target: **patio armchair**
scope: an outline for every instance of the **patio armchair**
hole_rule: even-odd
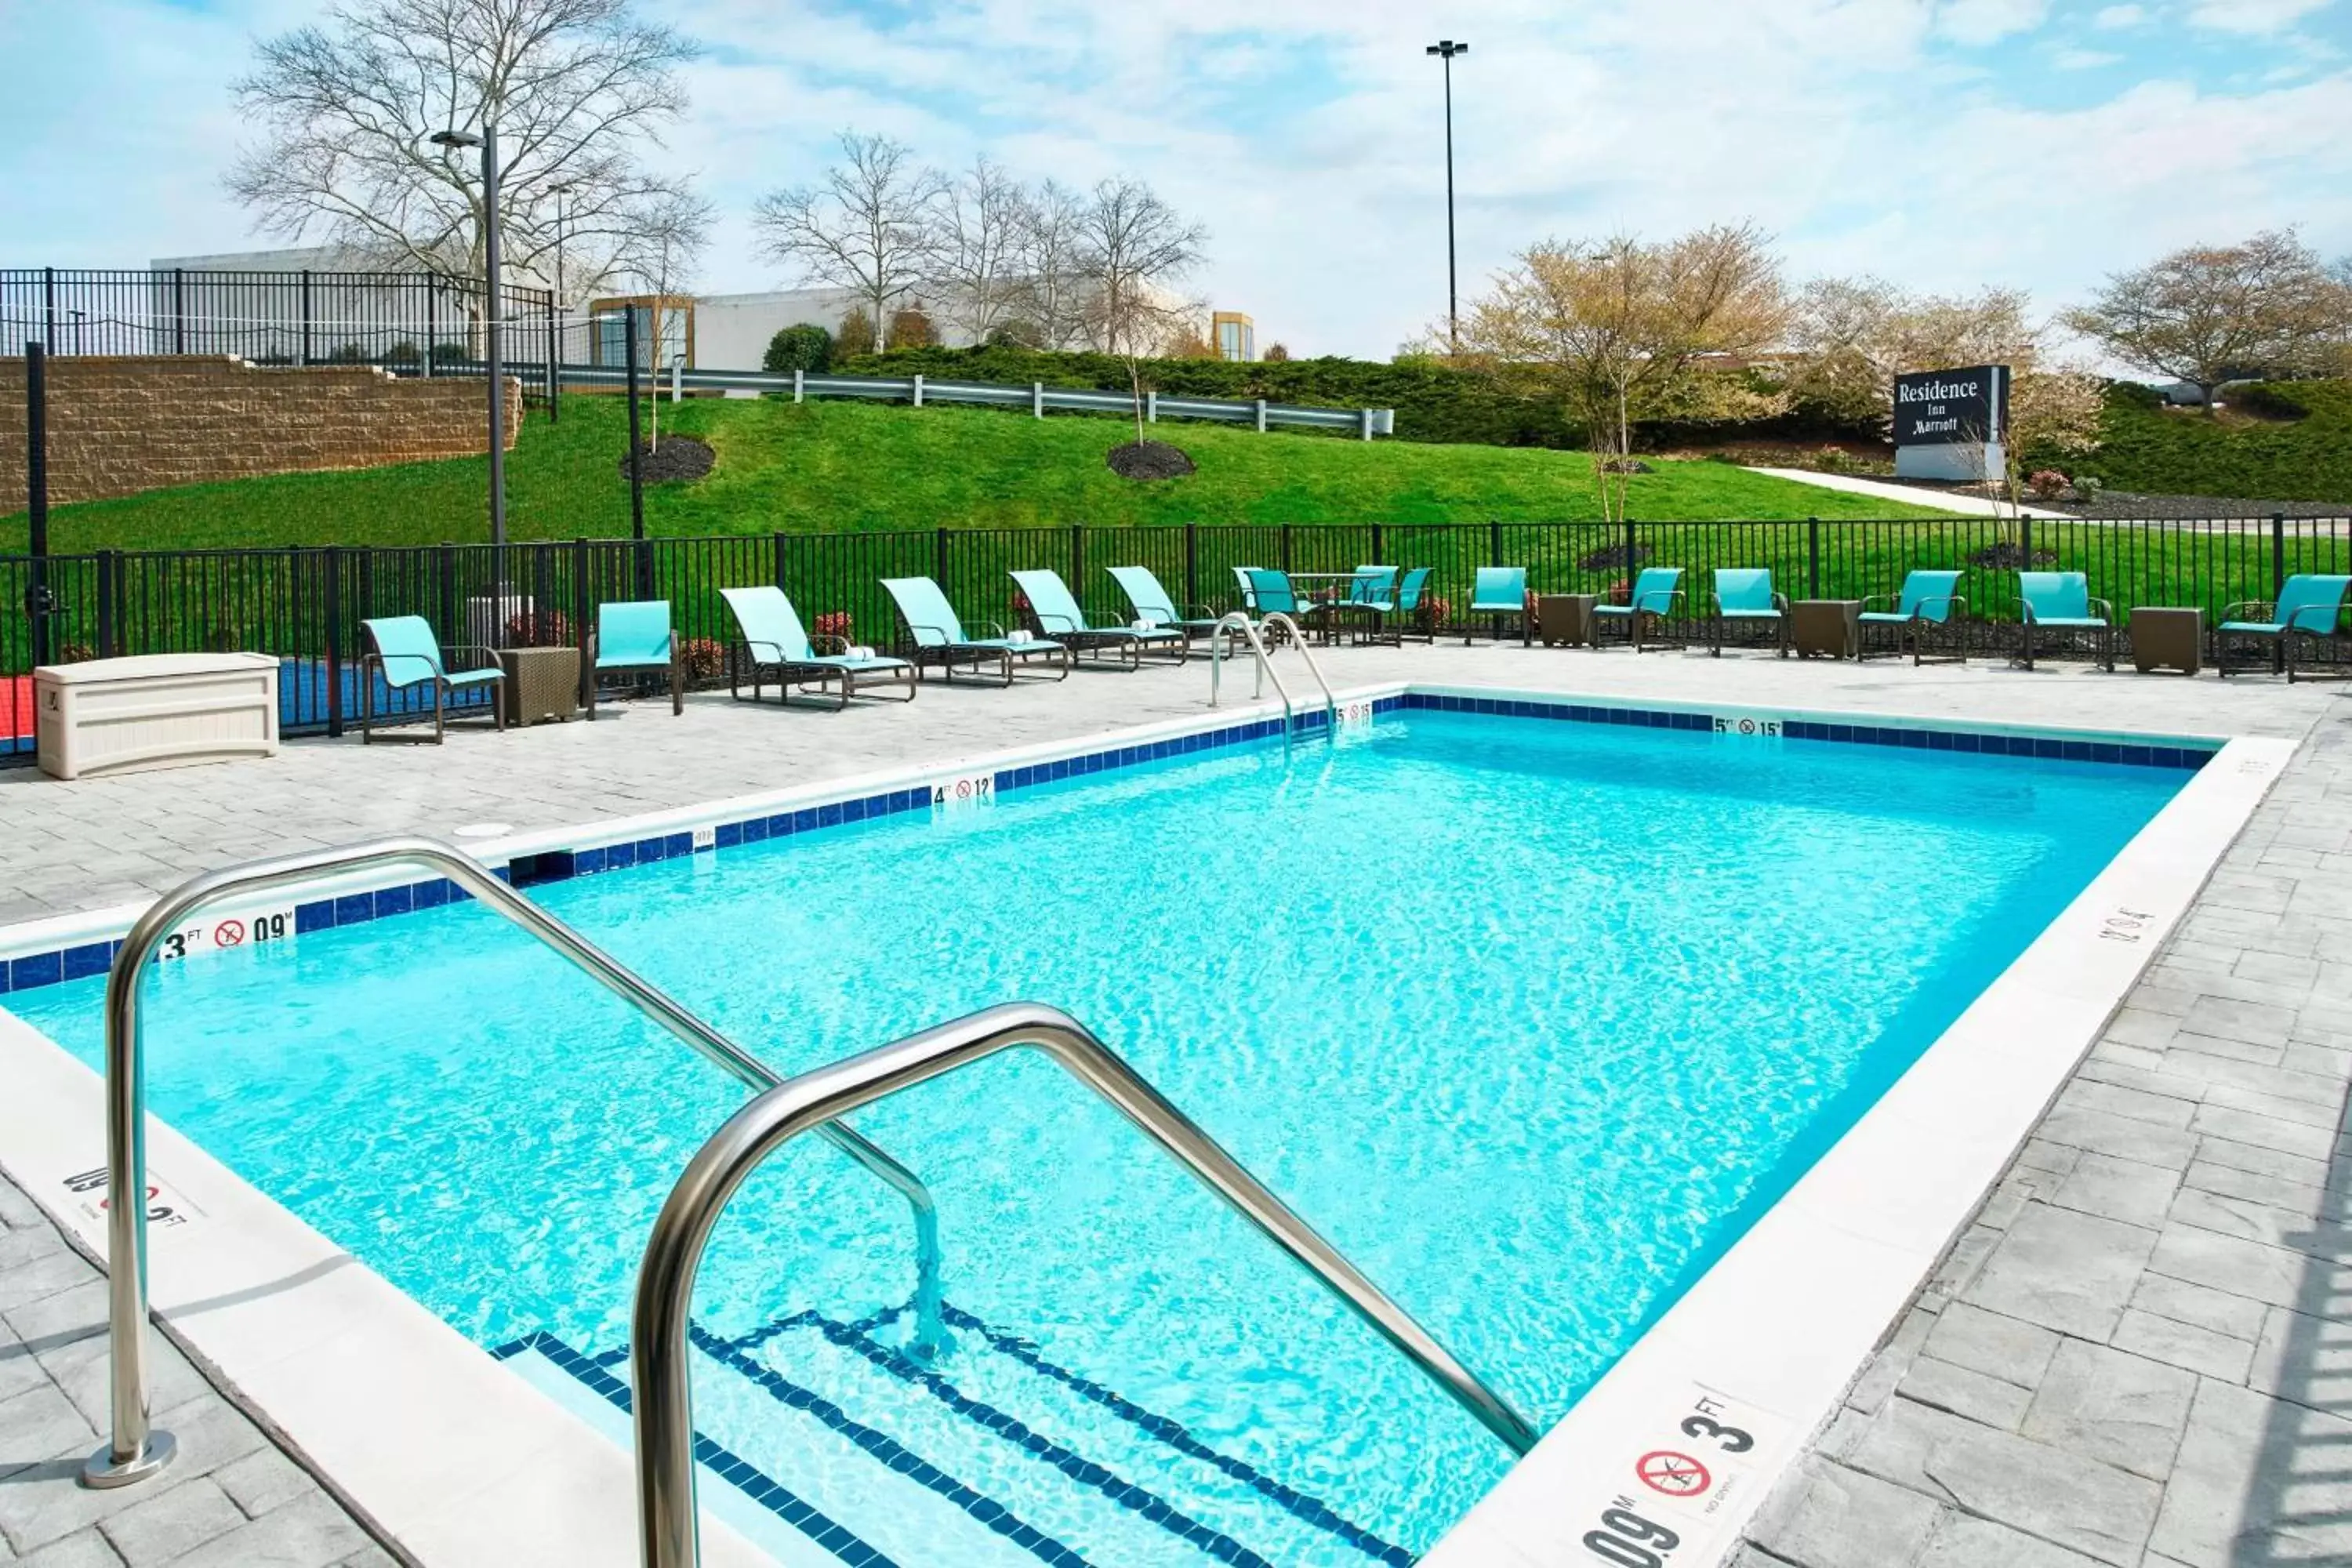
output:
[[[739,679],[748,663],[753,703],[759,700],[763,676],[772,673],[778,682],[780,703],[789,702],[788,686],[815,687],[821,695],[827,683],[838,689],[835,711],[845,709],[858,692],[860,677],[882,678],[886,686],[903,686],[902,700],[912,701],[917,692],[916,668],[907,660],[880,655],[852,655],[845,638],[822,634],[812,639],[785,594],[774,585],[720,589],[743,640],[729,651],[730,696],[740,697]],[[838,644],[837,651],[820,654],[815,647],[818,641]]]
[[[589,721],[594,721],[603,678],[611,675],[667,674],[675,716],[682,715],[684,670],[667,599],[599,604],[596,628],[587,650],[587,667],[583,675],[583,697]]]
[[[2240,644],[2268,641],[2281,652],[2289,683],[2298,679],[2297,653],[2300,639],[2315,639],[2336,636],[2348,594],[2352,594],[2352,575],[2296,574],[2285,580],[2275,601],[2244,601],[2227,605],[2214,635],[2216,669],[2223,679],[2232,673],[2229,655],[2233,637]]]
[[[1647,567],[1637,574],[1624,605],[1598,603],[1592,607],[1594,643],[1598,647],[1601,627],[1619,622],[1627,627],[1630,645],[1636,653],[1643,651],[1651,633],[1666,622],[1681,605],[1685,595],[1680,586],[1682,567]]]
[[[1896,653],[1908,645],[1916,666],[1927,661],[1926,646],[1933,635],[1953,631],[1958,653],[1937,657],[1967,661],[1966,600],[1958,592],[1959,570],[1915,570],[1906,574],[1899,593],[1891,599],[1884,595],[1865,598],[1856,618],[1859,636],[1856,657],[1864,659],[1871,654],[1870,633],[1873,627],[1892,628]],[[1873,610],[1871,605],[1891,605],[1891,608]]]
[[[2088,595],[2086,574],[2076,572],[2022,572],[2018,573],[2021,601],[2021,666],[2030,670],[2034,667],[2037,633],[2045,629],[2068,633],[2095,631],[2101,663],[2109,673],[2115,669],[2113,606],[2107,600]]]
[[[1712,656],[1719,658],[1725,645],[1727,628],[1733,625],[1769,628],[1780,656],[1786,658],[1790,651],[1790,628],[1787,597],[1775,592],[1769,569],[1717,569],[1713,573],[1715,612],[1712,623]]]
[[[1417,566],[1403,573],[1395,595],[1395,614],[1391,624],[1394,629],[1386,639],[1401,647],[1407,636],[1416,636],[1433,645],[1435,638],[1434,620],[1423,623],[1423,606],[1433,569]]]
[[[1041,637],[1013,638],[998,623],[986,622],[995,635],[985,637],[971,637],[936,582],[929,577],[883,579],[882,586],[890,595],[905,631],[904,651],[911,656],[919,680],[927,668],[939,666],[951,683],[958,665],[969,666],[976,674],[983,665],[994,664],[1003,686],[1012,686],[1015,665],[1044,658],[1059,662],[1057,679],[1066,679],[1071,665],[1071,649],[1061,642]]]
[[[368,644],[359,672],[362,744],[378,740],[373,725],[376,689],[380,681],[389,693],[429,682],[433,694],[434,744],[443,742],[450,698],[487,688],[494,729],[503,730],[507,724],[504,672],[496,663],[451,670],[446,658],[459,654],[497,658],[490,648],[471,645],[438,645],[429,623],[420,616],[405,616],[362,620],[362,626]]]
[[[1184,634],[1188,646],[1192,637],[1211,635],[1220,617],[1209,606],[1194,605],[1181,610],[1150,568],[1139,565],[1109,567],[1108,571],[1127,597],[1139,625],[1179,630]]]
[[[1357,621],[1359,637],[1378,640],[1389,616],[1398,614],[1397,593],[1400,575],[1399,567],[1359,564],[1345,596],[1334,605],[1333,615]]]
[[[1483,615],[1494,621],[1493,637],[1499,642],[1505,617],[1517,615],[1521,620],[1523,645],[1530,640],[1527,600],[1526,568],[1510,566],[1476,567],[1472,594],[1464,614],[1465,643],[1468,647],[1474,636],[1475,616]]]
[[[1190,637],[1175,627],[1090,627],[1080,605],[1058,574],[1050,570],[1016,570],[1010,573],[1026,600],[1042,633],[1079,654],[1116,652],[1129,673],[1139,669],[1146,653],[1166,657],[1172,652],[1174,663],[1182,664],[1189,655]]]
[[[1300,599],[1286,572],[1254,567],[1234,567],[1234,573],[1241,589],[1245,613],[1261,621],[1268,615],[1280,614],[1287,616],[1303,630],[1320,627],[1328,639],[1330,622],[1330,605]]]

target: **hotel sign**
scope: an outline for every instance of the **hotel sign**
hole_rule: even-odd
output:
[[[1904,447],[2001,442],[2006,433],[2010,374],[2007,366],[1989,365],[1898,375],[1895,382],[1894,441],[1898,450]]]

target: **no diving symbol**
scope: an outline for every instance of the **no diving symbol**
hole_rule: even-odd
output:
[[[1757,733],[1758,728],[1756,721],[1751,718],[1742,718],[1738,722],[1737,732],[1744,736],[1751,736]]]
[[[241,921],[232,919],[223,921],[216,925],[213,934],[216,945],[224,949],[239,945],[245,941],[246,928]]]
[[[1652,1489],[1670,1497],[1685,1497],[1705,1491],[1710,1484],[1711,1477],[1706,1468],[1694,1458],[1674,1451],[1654,1451],[1644,1455],[1637,1461],[1636,1473],[1641,1481]]]
[[[968,799],[971,797],[972,792],[972,783],[969,778],[957,781],[956,793],[959,799]]]

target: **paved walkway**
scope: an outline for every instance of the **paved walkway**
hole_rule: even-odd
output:
[[[1990,517],[2022,515],[2037,519],[2067,519],[2074,514],[2030,505],[2016,508],[1985,498],[1855,476],[1832,474],[1806,469],[1758,467],[1751,471],[1795,482],[1911,506],[1923,506],[1969,516]]]
[[[181,1447],[164,1475],[137,1487],[104,1492],[79,1488],[75,1475],[99,1442],[108,1416],[104,1280],[16,1185],[0,1174],[0,1563],[44,1568],[386,1568],[396,1561],[259,1429],[200,1376],[174,1345],[157,1335],[152,1360],[157,1425],[171,1431]]]
[[[738,704],[720,692],[689,696],[684,718],[671,718],[666,700],[624,704],[601,720],[508,731],[453,731],[445,745],[360,745],[356,738],[291,742],[277,758],[63,784],[27,767],[0,768],[0,823],[7,824],[0,871],[0,924],[151,899],[199,869],[400,830],[446,836],[468,823],[504,822],[520,830],[579,824],[914,763],[937,762],[1203,711],[1210,685],[1205,657],[1131,674],[1082,668],[1062,683],[1024,679],[1010,690],[929,681],[916,703],[876,702],[841,713]],[[1759,655],[1572,650],[1450,643],[1394,649],[1334,649],[1320,655],[1335,685],[1412,679],[1674,700],[2159,731],[2300,736],[2330,698],[2325,686],[2134,676],[2048,662],[2031,673],[1991,660],[1917,668],[1895,659],[1836,664]],[[1245,664],[1230,668],[1226,700],[1248,700],[1252,684]],[[1278,665],[1302,699],[1313,687],[1292,655]]]
[[[2338,700],[2232,850],[2186,921],[1850,1396],[1846,1408],[1754,1522],[1738,1568],[2256,1568],[2352,1563],[2352,1144],[2342,1125],[2352,1066],[2352,703]]]

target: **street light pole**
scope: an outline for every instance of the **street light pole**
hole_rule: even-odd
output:
[[[483,195],[483,234],[485,266],[485,354],[488,390],[489,513],[492,546],[502,548],[506,542],[503,365],[502,361],[499,175],[496,125],[486,119],[481,136],[452,130],[436,133],[429,140],[446,149],[479,147]]]
[[[1448,39],[1426,47],[1425,54],[1441,58],[1444,65],[1449,291],[1449,340],[1451,350],[1458,354],[1458,289],[1456,262],[1454,153],[1451,98],[1451,64],[1455,56],[1467,53],[1469,44]]]

